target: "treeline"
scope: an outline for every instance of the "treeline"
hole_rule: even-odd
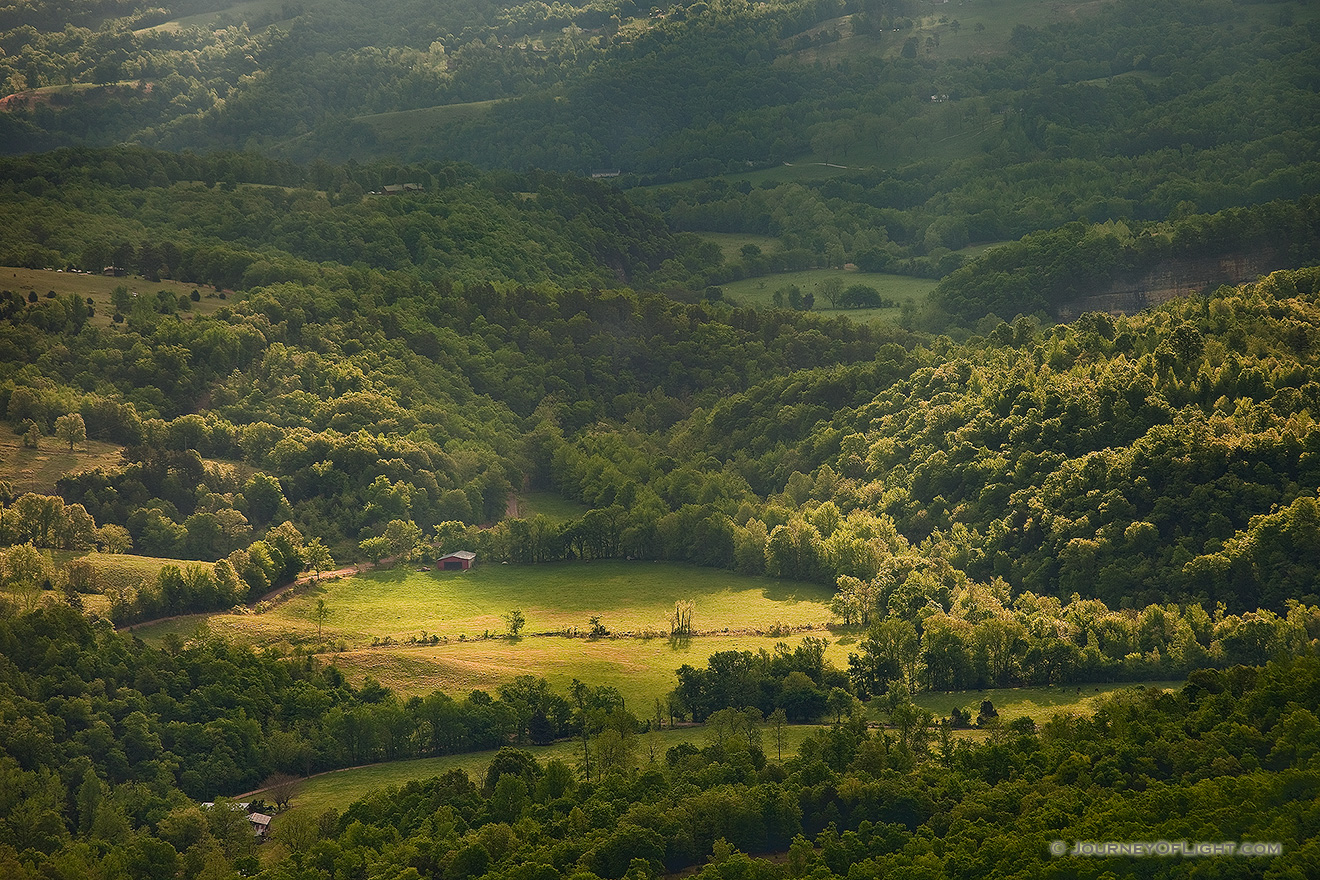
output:
[[[304,569],[324,570],[332,559],[318,538],[308,543],[289,521],[264,531],[260,538],[226,553],[208,554],[220,558],[213,564],[163,565],[153,578],[106,578],[93,557],[79,556],[59,565],[48,548],[81,551],[95,548],[111,556],[128,551],[135,537],[145,551],[161,540],[154,532],[196,534],[203,529],[192,518],[183,526],[176,525],[155,508],[130,518],[130,525],[145,525],[142,534],[112,524],[96,528],[94,519],[79,505],[65,506],[58,497],[23,494],[11,508],[0,508],[0,533],[12,527],[4,536],[5,550],[0,550],[0,586],[27,612],[39,606],[50,591],[56,591],[65,602],[81,609],[84,595],[103,594],[109,599],[108,617],[117,625],[179,614],[225,610],[256,601],[272,588],[289,584]]]
[[[773,729],[708,731],[706,748],[676,748],[631,776],[610,774],[598,782],[568,782],[562,763],[498,757],[479,787],[457,773],[375,794],[340,816],[337,828],[308,833],[296,846],[318,875],[356,852],[370,864],[397,864],[397,851],[370,835],[395,834],[417,848],[414,867],[496,878],[523,876],[531,864],[539,877],[586,875],[609,879],[694,868],[703,880],[896,873],[933,866],[950,874],[970,864],[974,872],[1009,877],[1035,876],[1050,856],[1051,841],[1087,839],[1090,828],[1142,822],[1152,838],[1181,840],[1183,824],[1227,799],[1252,809],[1214,812],[1208,836],[1280,843],[1278,856],[1245,862],[1249,870],[1276,869],[1309,858],[1304,835],[1277,830],[1310,820],[1311,807],[1283,793],[1306,773],[1315,751],[1301,731],[1315,719],[1293,697],[1316,691],[1316,662],[1312,659],[1199,674],[1179,692],[1137,691],[1114,696],[1091,718],[1057,718],[1036,726],[1024,718],[980,745],[957,744],[929,727],[929,718],[900,705],[891,709],[889,729],[872,732],[857,724],[842,723],[804,743],[798,758],[773,761]],[[1166,860],[1152,862],[1154,877],[1178,877],[1185,867]],[[1124,860],[1087,860],[1101,869],[1121,870]],[[1234,752],[1235,731],[1250,735],[1250,747]],[[996,805],[1006,797],[1021,806],[1009,812]],[[520,831],[529,818],[543,837]],[[270,878],[293,876],[287,869],[272,867]],[[425,818],[439,808],[444,825]]]
[[[826,714],[848,714],[853,700],[898,699],[923,691],[960,691],[1029,686],[1046,687],[1179,679],[1200,670],[1262,664],[1274,659],[1313,656],[1320,641],[1320,607],[1291,603],[1286,616],[1260,611],[1231,616],[1218,609],[1212,616],[1198,605],[1152,605],[1139,610],[1108,609],[1102,602],[1075,597],[1069,603],[1028,593],[1010,600],[1001,584],[998,591],[975,587],[956,591],[948,613],[928,606],[906,616],[896,610],[868,615],[866,627],[844,671],[823,660],[825,639],[806,638],[792,651],[782,643],[773,651],[724,651],[713,654],[703,669],[684,664],[677,672],[678,685],[669,696],[669,705],[701,722],[718,710],[752,707],[766,717],[778,710],[791,722],[812,721]],[[835,604],[854,602],[863,585],[850,578]]]
[[[1304,787],[1316,755],[1314,706],[1320,698],[1320,666],[1314,656],[1194,674],[1180,692],[1128,691],[1103,700],[1094,716],[983,722],[994,731],[983,742],[953,738],[952,719],[938,721],[903,697],[887,702],[879,731],[842,706],[835,724],[802,742],[796,757],[784,760],[782,719],[763,724],[754,710],[713,712],[699,744],[685,743],[662,752],[632,725],[609,691],[578,685],[539,715],[544,682],[519,678],[496,698],[477,692],[460,702],[438,695],[400,703],[372,682],[354,691],[334,671],[302,659],[264,659],[212,640],[158,650],[91,625],[70,611],[53,610],[0,622],[6,665],[0,673],[0,763],[9,796],[0,803],[0,867],[17,880],[44,875],[55,864],[66,878],[101,877],[108,865],[140,866],[140,876],[332,877],[348,863],[374,873],[407,869],[443,876],[518,878],[655,876],[701,865],[701,878],[843,876],[860,869],[886,875],[921,865],[1011,877],[1035,875],[1050,855],[1051,841],[1095,838],[1090,829],[1140,824],[1152,838],[1181,840],[1187,822],[1198,821],[1207,838],[1280,843],[1271,858],[1234,863],[1277,870],[1306,863],[1313,804]],[[295,809],[280,817],[260,863],[254,858],[251,829],[226,808],[203,813],[191,798],[245,788],[271,767],[320,767],[324,748],[343,761],[527,738],[561,711],[595,725],[580,768],[503,748],[475,781],[462,770],[375,793],[339,814],[293,798]],[[1152,861],[1155,877],[1178,876],[1181,863]],[[1087,863],[1102,868],[1122,864],[1099,858]],[[967,817],[993,814],[993,827]]]
[[[275,772],[301,775],[370,762],[491,750],[506,744],[543,744],[566,738],[584,738],[589,747],[584,760],[590,767],[601,745],[596,740],[625,734],[631,741],[651,723],[637,720],[614,689],[575,682],[566,694],[552,691],[543,679],[520,676],[491,694],[479,690],[457,698],[440,692],[404,701],[369,678],[359,689],[349,686],[334,665],[323,665],[308,655],[260,655],[199,633],[187,642],[170,635],[159,650],[61,604],[16,614],[11,606],[0,619],[0,650],[6,661],[0,680],[0,757],[12,770],[47,774],[46,779],[67,788],[69,804],[88,775],[126,794],[138,790],[146,800],[134,806],[118,799],[110,808],[151,824],[179,801],[179,792],[197,801],[251,789]],[[177,568],[162,579],[178,578]]]
[[[1145,224],[1109,223],[1093,225],[1077,222],[1052,230],[1028,235],[1020,241],[995,247],[943,280],[930,299],[935,306],[963,322],[973,323],[987,315],[1058,314],[1061,306],[1089,295],[1104,293],[1114,284],[1135,283],[1145,274],[1177,261],[1255,260],[1272,268],[1311,265],[1320,261],[1320,199],[1313,197],[1227,210],[1215,214],[1190,216],[1171,222]],[[1219,276],[1217,264],[1205,274]]]
[[[700,289],[720,257],[718,249],[693,237],[670,233],[661,219],[628,203],[617,190],[582,179],[549,173],[483,174],[468,166],[436,162],[405,166],[390,162],[334,167],[323,162],[304,168],[247,154],[177,155],[130,148],[67,150],[0,161],[0,188],[15,202],[0,262],[36,268],[74,268],[97,272],[111,265],[154,281],[162,277],[235,290],[286,282],[356,287],[350,265],[408,274],[428,281],[471,286],[504,282],[604,287],[624,282],[647,288]],[[397,196],[382,194],[385,187],[415,186]],[[46,232],[32,237],[33,224]]]

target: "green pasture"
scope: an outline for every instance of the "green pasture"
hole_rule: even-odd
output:
[[[496,752],[487,751],[460,755],[397,761],[322,773],[304,780],[291,802],[290,810],[306,809],[318,814],[328,809],[342,811],[352,804],[385,787],[401,786],[410,781],[429,779],[455,769],[464,770],[475,783],[480,784]],[[682,742],[690,742],[699,747],[707,745],[703,726],[681,726],[637,735],[637,766],[644,769],[652,760],[663,761],[665,751]],[[582,750],[580,740],[565,740],[546,746],[522,746],[542,765],[557,759],[574,766],[581,762]],[[785,730],[783,758],[787,759],[797,754],[802,742],[822,727],[815,725],[790,725]],[[766,726],[762,731],[762,748],[769,760],[778,760],[773,731]],[[260,797],[259,790],[239,796],[243,799]]]
[[[130,554],[110,554],[93,551],[53,551],[52,555],[55,562],[62,567],[77,559],[84,559],[92,565],[97,593],[110,590],[136,588],[140,583],[154,581],[163,567],[173,565],[182,568],[197,566],[207,569],[213,568],[213,563],[200,561],[141,556]]]
[[[796,284],[805,293],[816,293],[819,284],[827,278],[839,278],[845,288],[853,284],[865,284],[874,288],[883,296],[899,303],[899,307],[884,309],[831,309],[827,301],[817,293],[813,312],[865,321],[875,318],[898,319],[903,301],[910,300],[919,307],[929,292],[935,288],[937,281],[906,276],[878,273],[869,273],[851,269],[812,269],[750,278],[722,285],[725,299],[764,308],[772,307],[774,291]]]
[[[1181,688],[1185,681],[1151,681],[1134,683],[1078,684],[1043,687],[999,688],[942,693],[932,692],[921,693],[914,697],[915,703],[939,717],[948,717],[954,708],[969,710],[974,720],[983,700],[990,700],[998,712],[1002,722],[1009,722],[1021,717],[1029,717],[1040,723],[1055,715],[1091,715],[1102,698],[1115,692],[1136,688],[1154,688],[1169,690]]]
[[[172,33],[189,28],[217,28],[243,23],[266,22],[271,23],[284,20],[284,9],[289,5],[286,0],[244,0],[221,9],[184,16],[148,28],[140,29],[138,33],[156,31]],[[320,5],[316,0],[303,0],[298,5],[302,7],[313,7],[309,11]]]
[[[24,296],[35,291],[43,300],[48,292],[53,291],[58,295],[73,293],[83,299],[92,298],[95,313],[87,322],[93,326],[105,328],[113,326],[112,318],[114,311],[110,298],[111,291],[118,286],[126,286],[132,294],[154,300],[158,291],[167,290],[176,296],[188,296],[194,288],[202,292],[200,302],[189,302],[190,308],[176,313],[181,320],[190,320],[194,317],[212,315],[228,302],[220,300],[213,289],[206,286],[170,280],[151,282],[139,276],[111,277],[102,274],[12,267],[0,267],[0,289],[8,289]]]
[[[424,132],[436,130],[486,113],[495,101],[487,100],[467,103],[440,105],[409,110],[388,112],[357,117],[356,121],[370,125],[382,140],[389,140],[397,144],[407,141],[425,141]]]
[[[513,640],[498,638],[459,642],[453,641],[432,646],[411,646],[349,650],[326,657],[357,685],[370,676],[404,697],[424,695],[436,690],[456,695],[480,689],[492,692],[521,674],[545,678],[557,692],[564,693],[575,678],[593,685],[617,687],[634,713],[646,717],[656,698],[662,698],[677,685],[676,670],[685,664],[703,668],[710,655],[722,651],[773,651],[777,642],[796,647],[803,637],[813,635],[831,640],[825,656],[838,667],[846,669],[848,647],[835,642],[824,627],[781,635],[705,635],[674,643],[668,637],[587,639],[558,636],[534,636]]]
[[[750,244],[757,246],[765,253],[769,253],[779,245],[780,241],[777,237],[744,233],[727,233],[696,231],[696,235],[719,246],[726,261],[742,260],[741,250],[744,246]]]
[[[22,438],[6,425],[0,425],[0,479],[10,483],[16,495],[27,493],[50,494],[54,492],[56,482],[66,474],[103,468],[108,471],[117,470],[122,464],[120,455],[122,446],[90,440],[76,444],[72,453],[66,444],[53,437],[42,437],[36,449],[23,446]]]
[[[259,643],[314,639],[317,631],[310,612],[322,598],[331,613],[323,627],[323,639],[357,648],[388,637],[398,643],[425,633],[455,641],[504,632],[503,614],[516,608],[526,615],[525,637],[536,633],[586,632],[594,615],[613,633],[669,633],[668,621],[677,600],[695,600],[694,627],[697,631],[766,631],[778,624],[822,626],[831,619],[828,604],[834,592],[824,586],[742,575],[715,569],[658,562],[601,561],[534,565],[479,564],[468,572],[446,572],[402,566],[317,585],[261,615],[221,615],[210,622],[214,629]]]

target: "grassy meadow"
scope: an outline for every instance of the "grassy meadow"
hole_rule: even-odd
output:
[[[1041,687],[1000,688],[941,693],[927,692],[914,696],[915,703],[937,716],[947,718],[955,707],[969,710],[974,720],[983,700],[990,700],[998,712],[1001,723],[1007,723],[1022,717],[1030,717],[1039,724],[1055,715],[1092,715],[1102,699],[1115,692],[1142,687],[1149,687],[1170,690],[1182,687],[1183,681],[1153,681],[1141,683],[1081,684]]]
[[[845,287],[855,284],[865,284],[874,288],[883,296],[898,303],[898,307],[879,309],[832,309],[822,296],[817,295],[813,311],[833,316],[842,316],[862,321],[878,318],[897,320],[901,312],[901,303],[909,300],[919,307],[929,292],[935,288],[937,282],[933,280],[881,273],[869,273],[851,269],[813,269],[775,274],[741,280],[723,285],[725,299],[765,308],[772,307],[774,291],[796,284],[803,293],[815,293],[819,284],[827,278],[839,278]]]
[[[103,468],[108,471],[117,470],[122,464],[120,455],[122,446],[90,440],[77,444],[71,453],[67,444],[53,437],[43,437],[35,449],[23,446],[22,438],[6,424],[0,424],[0,479],[9,482],[17,496],[28,492],[47,494],[53,492],[56,481],[67,474]]]
[[[696,235],[719,246],[725,261],[742,260],[741,249],[748,244],[756,245],[765,253],[769,253],[776,249],[780,242],[779,238],[772,236],[744,233],[729,233],[702,231],[696,231]]]
[[[228,303],[213,290],[205,285],[189,284],[172,280],[152,282],[138,276],[112,277],[101,275],[43,269],[29,269],[13,267],[0,267],[0,289],[8,289],[24,296],[33,291],[43,298],[52,291],[59,295],[73,293],[84,299],[92,298],[95,314],[88,320],[91,325],[99,327],[111,327],[114,310],[110,298],[111,291],[118,286],[125,286],[136,296],[154,299],[159,291],[165,290],[175,295],[187,297],[195,288],[201,292],[201,302],[189,302],[190,309],[177,311],[178,318],[186,321],[196,316],[209,316]]]
[[[222,8],[180,17],[150,27],[139,29],[138,33],[157,31],[167,33],[174,33],[190,28],[214,29],[244,23],[275,23],[287,20],[286,15],[291,5],[285,0],[242,0]],[[297,5],[300,10],[321,5],[315,0],[303,0]]]
[[[330,808],[341,811],[375,791],[390,786],[401,786],[409,781],[429,779],[455,769],[462,769],[479,785],[496,752],[486,751],[459,755],[390,762],[323,773],[304,780],[291,802],[289,814],[298,809],[312,810],[316,815]],[[707,745],[702,727],[681,726],[638,736],[637,765],[643,768],[653,760],[662,761],[666,750],[682,742],[691,742],[699,747]],[[565,740],[546,746],[523,746],[542,765],[557,759],[574,766],[581,762],[582,748],[579,740]],[[821,729],[818,725],[791,725],[785,729],[783,758],[796,755],[804,738]],[[779,759],[773,733],[769,728],[762,730],[762,747],[770,761]],[[255,791],[241,797],[259,797],[261,792]]]
[[[586,639],[557,636],[442,643],[435,646],[409,646],[350,650],[333,655],[332,660],[351,681],[359,682],[369,675],[403,696],[423,695],[438,689],[456,695],[478,689],[492,691],[519,675],[544,676],[557,692],[565,692],[573,679],[617,688],[633,711],[644,717],[652,705],[677,685],[676,670],[684,664],[702,667],[714,652],[773,650],[776,642],[796,646],[804,636],[813,635],[831,640],[825,654],[837,667],[846,668],[848,647],[835,642],[828,631],[820,628],[814,632],[803,631],[785,635],[707,635],[672,643],[667,637]]]
[[[181,567],[197,566],[207,569],[214,567],[212,562],[141,556],[130,554],[110,554],[97,552],[52,550],[53,560],[62,567],[75,559],[83,559],[91,564],[95,575],[97,587],[102,591],[116,589],[134,588],[140,583],[154,581],[161,569],[169,564]]]
[[[317,601],[323,599],[331,612],[322,632],[326,641],[341,641],[356,649],[387,638],[397,642],[432,634],[451,641],[468,640],[505,631],[502,615],[515,608],[523,612],[527,620],[523,635],[558,634],[575,630],[585,634],[594,615],[613,633],[669,635],[668,621],[677,600],[695,599],[694,627],[698,632],[767,631],[777,625],[821,627],[831,619],[828,604],[834,592],[826,587],[677,564],[653,562],[598,561],[587,563],[551,563],[540,565],[480,565],[467,572],[442,572],[402,566],[317,585],[261,615],[223,615],[211,621],[212,629],[261,644],[316,638],[316,627],[309,616]]]
[[[320,599],[330,611],[320,641],[338,649],[325,656],[357,683],[369,675],[403,695],[425,694],[437,689],[452,693],[494,688],[520,674],[543,675],[558,689],[576,679],[617,687],[633,706],[646,706],[675,686],[674,671],[684,663],[700,666],[717,650],[770,650],[781,641],[795,646],[805,634],[830,637],[829,588],[678,564],[647,562],[593,562],[534,565],[481,565],[468,572],[419,571],[406,566],[313,585],[264,614],[195,615],[144,625],[135,631],[140,638],[157,643],[169,632],[188,638],[204,625],[211,633],[237,642],[263,646],[316,645],[318,629],[310,614]],[[699,635],[682,643],[670,643],[668,619],[678,599],[695,601],[693,624]],[[506,639],[502,614],[521,609],[527,620],[521,639]],[[596,615],[612,635],[594,640],[585,637]],[[846,667],[847,645],[831,644],[826,656]]]

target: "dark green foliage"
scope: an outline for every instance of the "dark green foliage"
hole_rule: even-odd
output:
[[[1089,718],[1018,719],[982,739],[926,751],[929,718],[903,719],[901,701],[891,704],[891,725],[877,731],[849,721],[811,735],[795,758],[758,768],[741,747],[674,748],[660,767],[575,786],[560,784],[532,802],[522,771],[532,765],[509,750],[496,759],[508,770],[483,794],[462,770],[388,789],[313,822],[311,847],[299,855],[265,854],[263,876],[332,878],[348,864],[373,874],[410,867],[445,876],[480,876],[495,872],[538,880],[583,871],[611,878],[706,867],[766,879],[896,874],[917,861],[951,874],[971,865],[983,876],[1027,877],[1051,857],[1050,841],[1100,840],[1107,833],[1177,841],[1264,840],[1282,843],[1281,854],[1244,866],[1304,870],[1315,811],[1316,706],[1320,701],[1320,662],[1313,656],[1260,666],[1197,672],[1178,693],[1135,689],[1113,695]],[[58,862],[66,871],[89,843],[135,867],[133,876],[173,876],[209,847],[222,854],[220,864],[256,870],[239,838],[226,837],[228,811],[200,815],[168,775],[173,760],[218,773],[224,767],[206,745],[219,737],[256,769],[271,750],[258,745],[309,732],[344,729],[344,717],[363,708],[328,668],[261,658],[211,641],[169,656],[89,625],[71,612],[48,612],[0,623],[6,667],[0,671],[0,769],[8,796],[0,805],[0,863],[8,876],[25,877]],[[1151,859],[1151,877],[1177,877],[1181,863]],[[77,684],[116,684],[115,701]],[[1116,872],[1131,861],[1082,861]],[[245,777],[219,777],[232,787],[251,784]],[[567,769],[552,761],[545,778]],[[251,835],[240,815],[234,831]],[[308,693],[326,698],[314,709]],[[120,717],[119,704],[138,707]]]
[[[1027,236],[1020,241],[994,248],[942,281],[932,300],[943,310],[969,323],[987,314],[1010,315],[1057,312],[1084,296],[1106,293],[1114,284],[1135,283],[1146,273],[1172,266],[1195,277],[1197,261],[1213,263],[1208,275],[1216,276],[1220,259],[1251,259],[1269,268],[1309,265],[1320,260],[1320,200],[1312,198],[1275,202],[1208,215],[1197,215],[1173,222],[1144,225],[1090,225],[1079,222]]]

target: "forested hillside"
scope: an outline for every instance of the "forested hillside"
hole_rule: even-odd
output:
[[[636,720],[607,692],[583,687],[577,707],[526,680],[498,695],[474,694],[460,702],[439,694],[402,704],[376,686],[355,690],[303,658],[276,659],[202,640],[155,650],[58,609],[0,622],[0,779],[0,869],[7,878],[200,877],[333,878],[351,868],[362,876],[647,878],[694,867],[702,878],[836,876],[921,870],[932,875],[1035,877],[1044,865],[1124,871],[1132,858],[1068,858],[1070,844],[1128,833],[1135,839],[1183,841],[1188,848],[1230,842],[1238,851],[1191,851],[1200,864],[1231,864],[1243,877],[1307,871],[1316,858],[1316,704],[1320,699],[1320,671],[1314,658],[1196,673],[1178,693],[1134,690],[1108,699],[1092,718],[1018,719],[978,742],[956,738],[947,718],[938,727],[908,700],[890,703],[888,730],[871,730],[851,717],[817,733],[789,760],[776,757],[775,729],[749,724],[746,712],[730,710],[710,725],[705,747],[675,747],[627,776],[616,762],[637,750]],[[309,805],[287,814],[259,852],[245,816],[224,801],[204,810],[191,798],[249,783],[271,768],[304,769],[373,749],[443,753],[494,739],[522,744],[547,711],[566,726],[601,723],[592,739],[616,744],[584,777],[558,758],[544,763],[518,748],[503,748],[476,781],[462,770],[379,792],[341,812]],[[1148,877],[1185,877],[1183,858],[1145,859]],[[290,789],[286,782],[259,805],[272,810]]]
[[[513,559],[607,556],[678,559],[833,584],[841,574],[874,584],[884,608],[894,590],[945,607],[961,582],[1067,598],[1074,593],[1118,607],[1173,600],[1282,612],[1289,598],[1313,602],[1318,543],[1308,529],[1320,476],[1315,470],[1315,270],[1288,272],[1126,319],[1092,314],[1070,326],[983,322],[983,334],[961,344],[794,311],[755,311],[606,286],[614,269],[641,285],[700,271],[705,251],[598,185],[549,175],[485,176],[461,169],[399,168],[398,176],[427,175],[428,190],[387,197],[335,196],[287,185],[184,181],[241,165],[241,158],[174,162],[166,154],[109,152],[10,162],[12,252],[94,266],[110,258],[151,274],[240,288],[217,312],[191,314],[171,297],[125,295],[110,322],[76,299],[7,293],[2,401],[11,427],[39,442],[65,414],[79,414],[90,438],[124,445],[125,468],[66,477],[59,486],[65,504],[81,505],[96,524],[127,527],[135,547],[155,555],[215,559],[241,549],[284,518],[348,556],[396,520],[420,527],[500,521],[511,489],[547,485],[598,510],[586,521],[552,531],[513,522],[467,535],[488,555]],[[479,214],[525,231],[481,235]],[[249,174],[277,178],[283,167],[253,159]],[[1310,217],[1310,202],[1274,213]],[[108,182],[115,168],[140,182]]]
[[[489,169],[620,172],[623,186],[697,180],[687,184],[634,189],[631,198],[661,211],[672,228],[774,235],[783,255],[731,265],[727,278],[763,273],[767,266],[843,266],[943,278],[962,262],[955,252],[969,243],[1014,239],[1076,220],[1148,222],[1317,193],[1317,22],[1310,4],[1124,0],[1112,3],[1056,3],[1042,20],[1035,4],[976,0],[950,11],[915,0],[735,2],[642,9],[629,2],[578,6],[382,3],[367,17],[334,0],[187,17],[192,8],[100,7],[63,16],[63,6],[40,4],[21,22],[12,11],[0,39],[0,76],[12,93],[0,115],[0,142],[12,151],[127,141],[174,150],[255,149],[297,160],[465,161]]]

